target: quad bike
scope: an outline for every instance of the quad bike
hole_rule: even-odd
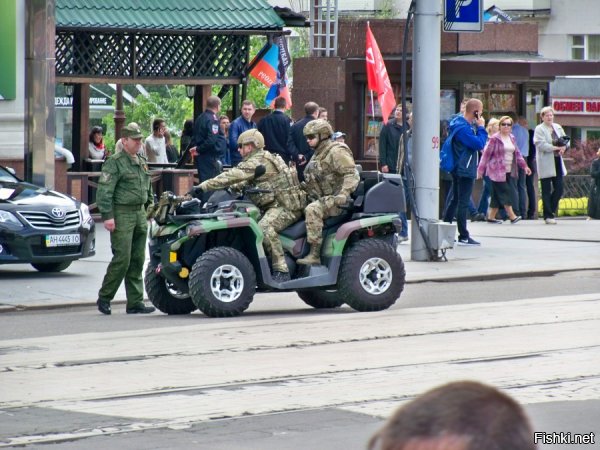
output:
[[[396,250],[397,234],[402,227],[397,212],[406,210],[401,176],[376,172],[361,172],[361,180],[349,204],[344,207],[341,215],[327,219],[324,224],[320,267],[296,265],[296,261],[309,253],[305,222],[301,220],[279,233],[291,277],[290,281],[278,282],[272,278],[269,260],[263,248],[263,233],[258,224],[260,211],[251,201],[227,191],[215,191],[206,202],[188,195],[180,197],[166,191],[155,206],[149,240],[150,261],[145,272],[145,286],[149,299],[156,308],[167,314],[188,314],[197,309],[212,317],[239,316],[252,302],[255,292],[274,291],[296,291],[303,301],[314,308],[337,308],[345,303],[357,311],[377,311],[389,308],[399,297],[405,285],[405,265]],[[245,195],[265,191],[246,189]]]

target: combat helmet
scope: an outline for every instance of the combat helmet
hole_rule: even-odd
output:
[[[320,141],[331,138],[329,137],[333,135],[333,130],[331,126],[327,120],[323,119],[317,119],[307,123],[304,128],[303,131],[304,136],[313,135],[318,135]]]
[[[264,142],[264,138],[262,134],[258,130],[254,129],[249,130],[245,131],[239,135],[237,142],[238,146],[248,144],[254,144],[255,148],[260,149],[264,148],[265,143]]]

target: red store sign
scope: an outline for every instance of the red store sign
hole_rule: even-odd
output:
[[[600,115],[600,98],[587,99],[559,98],[554,98],[552,101],[552,107],[557,114],[567,114],[590,115]]]

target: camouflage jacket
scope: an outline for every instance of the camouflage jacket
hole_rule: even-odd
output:
[[[344,195],[348,197],[354,192],[360,180],[355,164],[352,153],[348,146],[339,142],[327,141],[321,143],[317,148],[313,157],[306,167],[304,172],[305,182],[303,186],[311,198],[322,198],[327,196]]]
[[[123,151],[108,158],[103,164],[97,192],[96,201],[103,220],[114,219],[114,205],[125,205],[136,207],[143,205],[147,207],[153,200],[152,194],[151,177],[145,157],[138,155],[132,156]]]
[[[274,155],[267,151],[262,149],[257,149],[248,154],[238,165],[223,173],[211,179],[205,181],[200,184],[200,188],[204,191],[208,191],[226,188],[232,186],[237,189],[241,188],[245,185],[260,189],[270,190],[270,193],[250,194],[249,196],[255,205],[262,209],[269,207],[276,207],[275,193],[280,187],[284,180],[281,178],[285,176],[282,172],[282,167],[287,167],[279,155]],[[255,168],[260,165],[264,165],[266,169],[266,173],[258,179],[254,179]]]

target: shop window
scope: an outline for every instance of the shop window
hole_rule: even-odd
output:
[[[518,109],[518,92],[516,83],[494,83],[490,84],[482,83],[466,83],[464,86],[465,98],[478,98],[483,103],[484,113],[484,117],[488,118],[493,117],[497,118],[510,113],[516,113]]]
[[[600,129],[587,129],[585,135],[586,135],[585,140],[600,140]]]
[[[371,93],[365,86],[364,105],[363,112],[364,110],[363,126],[364,134],[363,149],[361,159],[375,159],[378,157],[379,137],[383,124],[383,119],[380,106],[377,100],[377,94],[373,92],[373,98],[371,102]],[[392,84],[394,95],[396,99],[400,99],[400,85],[396,84]],[[394,110],[392,110],[390,117],[393,118],[394,114]],[[407,109],[410,110],[410,104],[407,102]]]

